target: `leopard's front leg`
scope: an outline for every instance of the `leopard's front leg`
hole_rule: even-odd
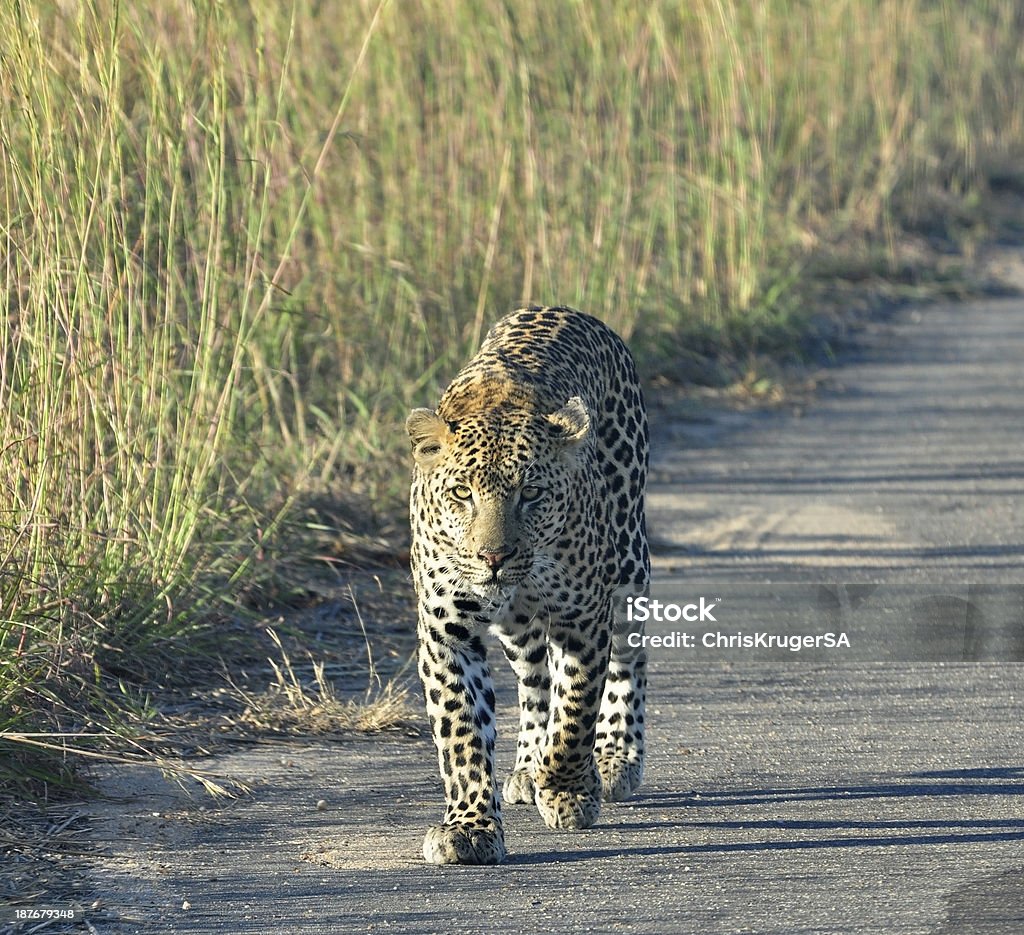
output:
[[[424,842],[424,856],[430,863],[497,864],[505,858],[499,795],[494,781],[495,700],[482,641],[471,633],[472,621],[442,620],[420,607],[418,661],[426,699],[426,708],[439,758],[440,773],[445,787],[446,807],[442,824],[428,829]]]
[[[547,658],[546,623],[542,618],[535,616],[536,608],[519,609],[513,619],[496,628],[506,656],[517,678],[519,706],[519,727],[515,763],[502,788],[503,804],[533,804],[535,800],[533,773],[538,765],[547,730],[549,711],[550,677]]]
[[[582,615],[583,627],[577,621],[552,623],[548,631],[548,660],[551,677],[550,710],[546,736],[533,775],[536,805],[546,824],[551,828],[582,829],[592,826],[599,818],[602,786],[594,754],[596,726],[609,660],[611,621],[611,602],[602,602],[590,615]]]
[[[615,621],[611,658],[598,723],[595,751],[603,787],[603,796],[606,801],[620,801],[629,797],[642,783],[645,754],[645,707],[647,654],[642,644],[643,622],[630,622],[625,599],[633,593],[647,594],[646,580],[640,580],[637,584],[621,589],[614,602]]]

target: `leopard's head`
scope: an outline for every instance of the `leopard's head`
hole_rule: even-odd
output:
[[[432,409],[415,409],[406,420],[415,463],[411,500],[414,535],[426,537],[435,564],[452,568],[473,592],[493,598],[522,581],[562,535],[568,517],[579,505],[578,476],[592,440],[590,414],[580,397],[572,397],[560,408],[549,413],[503,404],[444,418]]]

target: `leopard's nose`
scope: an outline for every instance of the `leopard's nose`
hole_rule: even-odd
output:
[[[485,562],[490,567],[492,571],[496,573],[515,552],[515,548],[508,549],[503,547],[501,550],[481,550],[477,553],[479,558]]]

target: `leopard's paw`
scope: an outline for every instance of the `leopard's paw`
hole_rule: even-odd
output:
[[[500,827],[492,830],[467,827],[451,824],[430,827],[425,836],[423,848],[424,857],[428,862],[436,864],[466,864],[489,865],[501,863],[506,855],[502,831]]]
[[[535,801],[535,789],[533,779],[528,769],[516,769],[505,780],[502,791],[502,801],[506,804],[529,804]]]
[[[535,801],[539,812],[548,827],[554,829],[577,830],[588,828],[595,824],[599,817],[601,804],[599,795],[589,791],[577,792],[544,788],[537,786],[535,796]]]
[[[601,779],[602,796],[605,801],[624,801],[640,786],[643,776],[643,762],[617,755],[604,755],[597,753],[596,760]]]

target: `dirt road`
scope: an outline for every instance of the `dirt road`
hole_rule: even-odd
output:
[[[874,328],[803,412],[725,413],[659,426],[650,505],[660,620],[647,625],[662,642],[651,646],[650,759],[645,786],[631,802],[606,807],[599,826],[578,834],[547,831],[529,807],[506,809],[508,864],[496,869],[427,866],[419,855],[423,830],[438,818],[442,802],[427,737],[248,747],[218,758],[212,769],[251,782],[254,794],[224,807],[162,787],[102,809],[90,877],[104,906],[89,917],[100,933],[573,932],[951,935],[1015,935],[1024,930],[1024,670],[1020,667],[1024,538],[1024,300],[1005,299],[927,308]],[[503,677],[498,759],[507,770],[514,745],[511,682]],[[702,599],[712,620],[686,621],[687,606]],[[124,776],[110,775],[107,788],[124,790]]]

